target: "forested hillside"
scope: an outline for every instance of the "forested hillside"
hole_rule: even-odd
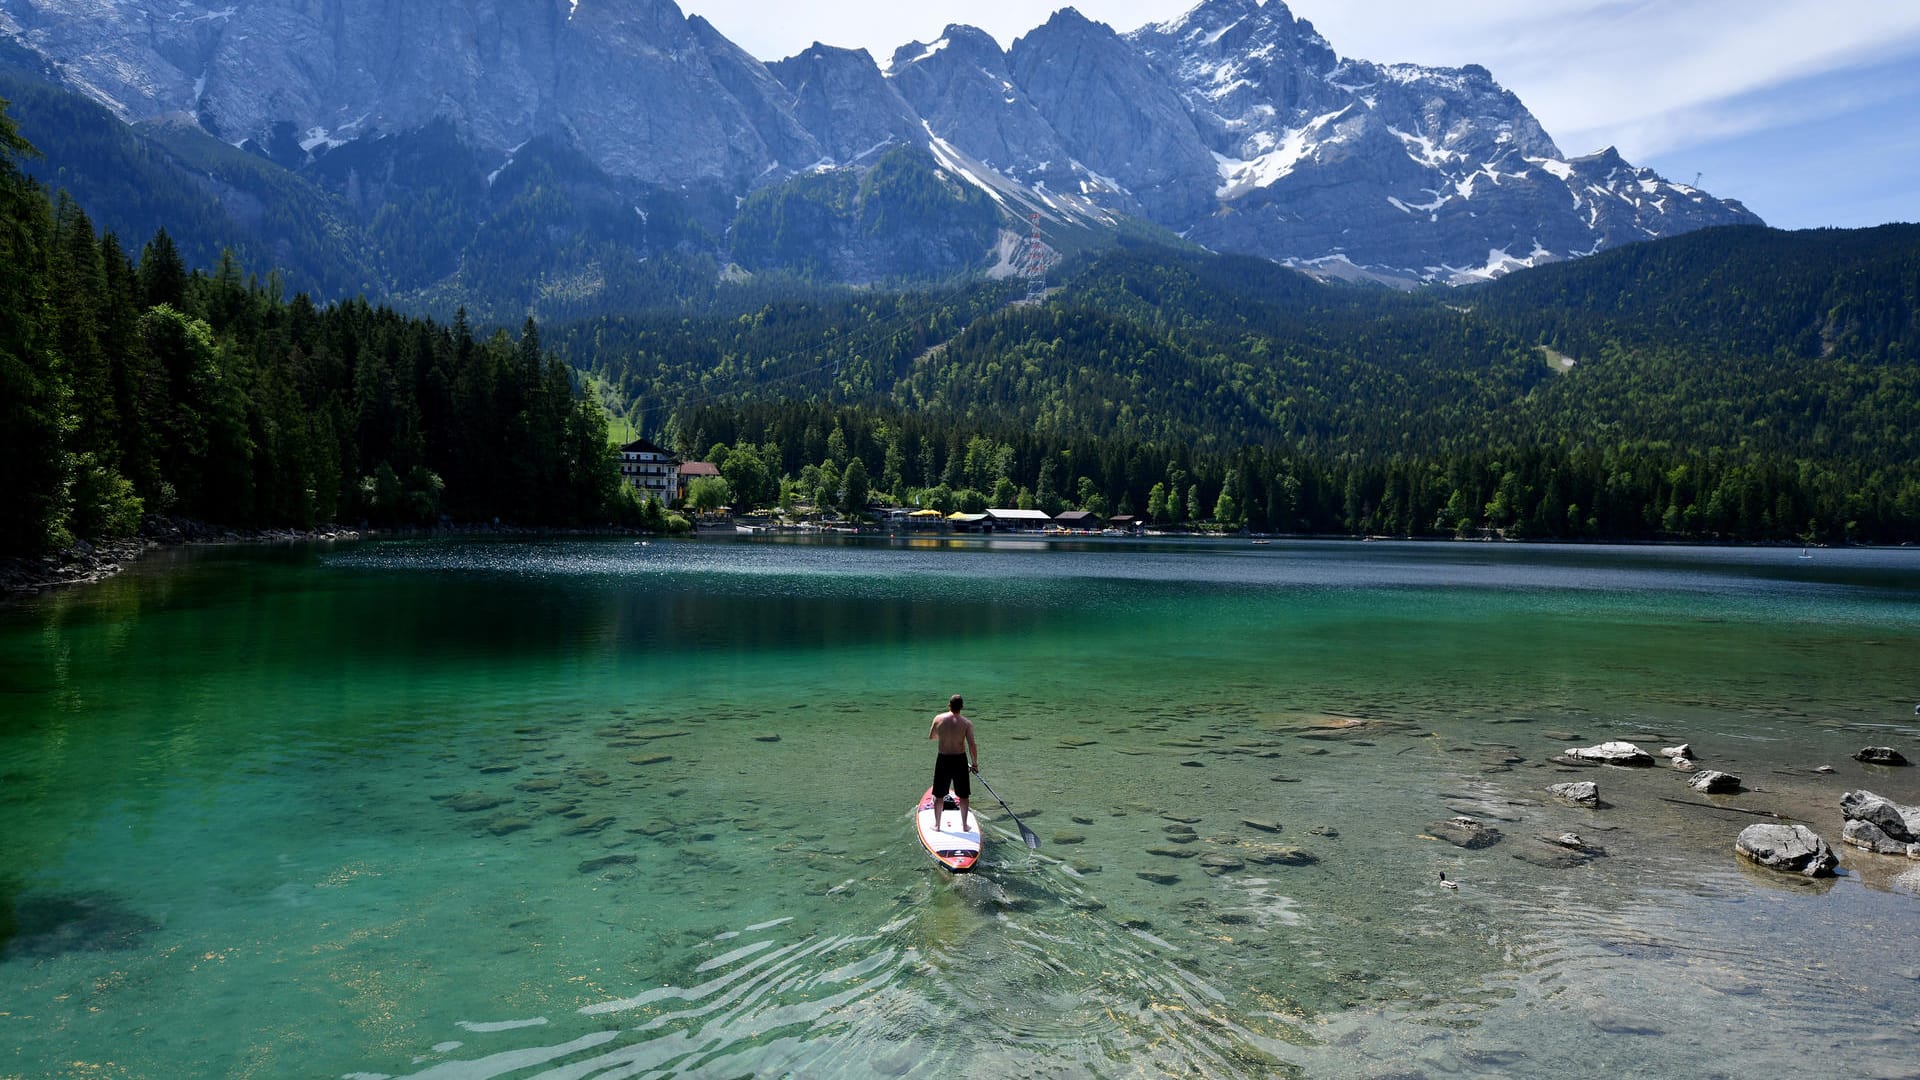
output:
[[[288,301],[225,258],[211,274],[188,271],[168,233],[157,232],[134,261],[111,232],[102,236],[70,197],[51,199],[14,164],[32,150],[0,113],[0,449],[10,466],[0,472],[0,552],[34,552],[76,537],[124,536],[146,512],[170,512],[226,524],[310,526],[325,521],[432,522],[442,515],[536,523],[604,522],[612,514],[635,512],[619,496],[603,415],[596,401],[577,399],[569,369],[544,353],[531,320],[516,340],[501,332],[477,339],[462,317],[447,327],[355,301],[318,309],[301,294]]]
[[[1911,364],[1920,360],[1920,225],[1893,224],[1870,229],[1785,231],[1745,225],[1708,229],[1656,243],[1630,245],[1581,260],[1544,267],[1462,291],[1463,300],[1492,321],[1574,357],[1596,354],[1610,345],[1681,348],[1697,356],[1807,360],[1831,358],[1866,364]]]
[[[1530,273],[1485,289],[1415,295],[1324,285],[1264,261],[1131,249],[1083,260],[1042,305],[1021,304],[992,286],[881,296],[830,294],[721,313],[590,320],[557,333],[561,355],[600,374],[645,427],[696,456],[744,444],[803,500],[819,494],[802,472],[831,477],[857,457],[879,490],[944,506],[1030,500],[1261,529],[1406,535],[1477,534],[1571,538],[1910,540],[1920,519],[1920,437],[1910,419],[1920,382],[1907,333],[1880,333],[1865,360],[1844,343],[1809,358],[1764,333],[1735,349],[1684,319],[1663,335],[1631,286],[1582,316],[1582,352],[1570,368],[1551,362],[1552,320],[1571,317],[1559,299],[1523,300]],[[1911,295],[1911,250],[1878,231],[1779,242],[1794,262],[1770,269],[1769,305],[1867,304],[1834,282],[1875,281],[1866,297]],[[1555,268],[1555,289],[1589,295],[1620,275],[1637,249]],[[1643,247],[1718,252],[1748,231],[1710,231]],[[1735,307],[1739,278],[1718,265],[1700,270],[1724,283],[1699,297],[1697,308]],[[1912,301],[1880,300],[1884,326],[1912,319]],[[1655,249],[1631,259],[1656,267],[1668,259]]]

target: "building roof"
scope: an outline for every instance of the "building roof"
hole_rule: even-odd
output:
[[[949,515],[947,520],[962,523],[972,523],[981,521],[986,519],[988,515],[983,513],[972,514],[956,512]]]
[[[716,476],[720,475],[717,467],[710,462],[684,462],[679,465],[678,474],[684,478],[695,478],[705,476]]]
[[[623,445],[618,449],[623,453],[650,453],[668,457],[672,457],[672,452],[648,440],[641,438]]]
[[[939,518],[944,516],[941,512],[936,509],[927,508],[911,512],[907,516],[915,518]]]
[[[1080,510],[1068,510],[1057,515],[1053,520],[1063,523],[1074,523],[1092,521],[1098,521],[1098,515],[1088,511]]]
[[[1018,509],[988,508],[986,514],[996,519],[1012,521],[1027,521],[1039,523],[1048,522],[1052,520],[1051,516],[1037,509],[1029,510]]]

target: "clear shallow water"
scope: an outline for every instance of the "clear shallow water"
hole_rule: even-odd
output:
[[[1919,759],[1920,553],[1842,551],[1536,548],[1501,545],[1297,544],[784,543],[761,542],[407,543],[179,552],[98,587],[1,609],[0,616],[0,1076],[640,1077],[1764,1075],[1911,1076],[1920,1042],[1920,877],[1909,862],[1842,850],[1847,876],[1822,886],[1743,869],[1730,847],[1751,816],[1665,800],[1787,812],[1837,842],[1840,793],[1859,786],[1917,804],[1920,770],[1869,769],[1848,755],[1885,743]],[[927,782],[926,719],[958,690],[980,726],[985,776],[1044,841],[1030,854],[983,790],[991,840],[984,873],[952,880],[920,854],[905,811]],[[1709,801],[1667,769],[1563,771],[1548,760],[1563,747],[1615,738],[1694,745],[1702,764],[1744,776],[1749,793]],[[1458,812],[1495,824],[1503,841],[1472,852],[1432,839],[1426,826]],[[1580,867],[1544,866],[1539,838],[1573,829],[1608,854]],[[1586,812],[1546,801],[1546,784],[1592,778],[1610,806]]]

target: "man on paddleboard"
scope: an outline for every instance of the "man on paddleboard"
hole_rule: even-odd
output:
[[[963,699],[957,694],[950,698],[948,711],[933,718],[928,738],[937,741],[937,752],[932,789],[936,816],[950,788],[956,797],[962,813],[961,831],[969,831],[970,797],[969,772],[978,772],[978,752],[972,723],[961,714]]]

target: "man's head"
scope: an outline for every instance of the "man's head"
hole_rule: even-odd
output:
[[[963,706],[962,695],[955,694],[950,697],[949,703],[950,711],[957,713]]]

